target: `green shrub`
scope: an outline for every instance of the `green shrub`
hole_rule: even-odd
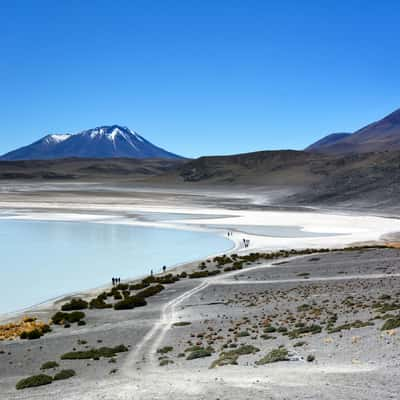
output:
[[[123,310],[132,309],[136,307],[138,307],[145,306],[147,303],[145,299],[141,297],[137,296],[130,296],[114,304],[114,309],[117,310]]]
[[[240,355],[244,355],[253,354],[260,351],[257,347],[250,345],[242,345],[236,349],[231,351],[232,352],[240,356]]]
[[[64,321],[67,321],[67,313],[62,312],[58,312],[54,314],[51,319],[54,324],[60,325],[64,323]]]
[[[104,301],[107,299],[107,294],[108,293],[104,292],[100,294],[96,297],[97,298],[92,299],[89,304],[90,308],[95,309],[99,309],[112,308],[112,304],[108,304]]]
[[[236,365],[237,361],[240,356],[245,355],[253,354],[259,351],[258,348],[251,345],[242,345],[234,350],[226,351],[222,352],[219,356],[217,360],[216,360],[211,364],[210,368],[214,368],[219,366],[230,365]]]
[[[297,307],[297,311],[300,312],[308,311],[312,309],[312,306],[308,304],[303,304]]]
[[[155,281],[161,284],[172,284],[180,280],[178,275],[174,275],[170,273],[166,275],[161,277],[157,277]]]
[[[43,335],[41,330],[36,328],[30,331],[25,331],[21,333],[20,338],[22,339],[26,339],[31,340],[38,339]]]
[[[374,325],[373,323],[368,321],[364,322],[359,320],[356,320],[356,321],[338,326],[334,328],[328,329],[328,333],[334,333],[339,332],[343,330],[347,330],[355,328],[360,328]]]
[[[149,286],[151,284],[147,282],[143,282],[142,280],[142,282],[137,284],[133,284],[129,286],[129,290],[134,290],[134,291],[143,289]]]
[[[175,327],[181,327],[191,325],[191,322],[181,321],[182,322],[177,322],[172,325]]]
[[[136,294],[137,297],[145,298],[153,296],[159,293],[163,290],[164,290],[164,286],[160,284],[156,284],[158,285],[151,286],[141,291]]]
[[[128,284],[120,283],[116,286],[117,291],[118,290],[123,290],[121,291],[127,290],[129,289],[129,285]]]
[[[309,362],[313,362],[315,360],[315,356],[311,354],[309,354],[306,359],[308,363]]]
[[[212,351],[210,349],[206,349],[202,348],[203,349],[196,350],[192,352],[188,355],[186,359],[189,360],[191,360],[201,358],[208,357],[212,355]]]
[[[221,271],[219,270],[214,270],[212,271],[206,270],[202,271],[200,271],[194,272],[188,275],[190,279],[203,278],[211,276],[214,276],[221,273]]]
[[[286,348],[282,347],[280,347],[280,348],[272,350],[264,357],[255,363],[258,365],[262,365],[281,361],[288,361],[288,352]]]
[[[93,349],[86,351],[76,351],[63,354],[61,357],[62,360],[66,360],[89,359],[98,359],[102,357],[108,358],[115,357],[117,353],[126,352],[129,350],[124,345],[120,345],[113,348],[106,347],[102,347],[98,349],[93,348]]]
[[[276,339],[276,336],[274,336],[266,334],[263,334],[259,336],[261,337],[261,338],[265,340],[269,340]]]
[[[165,366],[169,364],[173,364],[174,362],[173,360],[167,359],[162,359],[159,364],[161,366]]]
[[[156,278],[152,275],[151,275],[147,277],[142,280],[142,283],[145,284],[150,284],[155,282],[156,280]]]
[[[123,298],[120,292],[119,291],[115,291],[114,290],[113,295],[114,300],[121,300]]]
[[[386,321],[382,327],[381,329],[382,331],[395,329],[399,327],[400,327],[400,317],[396,318],[391,318],[387,320]]]
[[[60,325],[67,322],[69,323],[73,323],[78,322],[84,318],[86,314],[80,311],[74,311],[70,313],[60,312],[58,312],[52,316],[52,320],[54,324],[56,324]]]
[[[157,350],[157,353],[161,354],[165,354],[172,351],[173,349],[173,347],[171,346],[166,346]]]
[[[383,313],[400,309],[400,304],[395,302],[391,303],[375,303],[373,306],[374,310],[378,312]]]
[[[43,370],[56,368],[60,365],[57,362],[53,361],[50,361],[43,363],[40,369]]]
[[[194,351],[203,349],[204,348],[198,345],[193,345],[195,346],[191,346],[185,349],[184,351],[187,352],[192,352]]]
[[[68,303],[64,304],[61,308],[62,311],[69,311],[87,309],[88,307],[88,302],[85,301],[80,298],[75,298],[77,299],[70,299],[72,300]]]
[[[27,388],[41,386],[51,384],[53,380],[52,377],[44,374],[41,374],[33,376],[20,380],[16,385],[16,389],[19,390]]]
[[[293,330],[288,332],[288,335],[290,339],[294,339],[304,334],[309,334],[307,333],[313,334],[317,334],[321,332],[322,331],[322,327],[321,326],[316,324],[313,324],[309,326],[304,326]]]
[[[71,369],[66,369],[68,370],[62,370],[55,375],[53,379],[56,381],[57,380],[63,380],[68,379],[76,375],[75,371]]]

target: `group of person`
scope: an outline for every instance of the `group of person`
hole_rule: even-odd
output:
[[[117,277],[119,278],[112,277],[112,284],[113,286],[117,285],[121,282],[121,278]]]
[[[250,240],[248,239],[243,238],[243,244],[245,248],[248,248],[250,244]]]
[[[244,248],[248,248],[250,245],[250,240],[248,239],[243,238],[242,240]],[[227,234],[228,237],[232,237],[233,236],[233,232],[232,231],[228,231]]]

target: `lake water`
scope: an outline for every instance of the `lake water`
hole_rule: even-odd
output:
[[[112,276],[118,276],[122,279],[147,275],[152,268],[156,273],[164,265],[168,266],[205,257],[209,255],[227,250],[232,247],[232,242],[214,233],[120,225],[83,222],[60,222],[28,221],[0,219],[0,269],[1,273],[0,286],[0,313],[9,312],[33,305],[57,296],[102,285],[110,282]]]

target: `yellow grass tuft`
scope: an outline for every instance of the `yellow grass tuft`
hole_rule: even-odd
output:
[[[39,321],[35,318],[26,316],[19,321],[2,325],[0,325],[0,340],[12,340],[17,338],[24,332],[30,332],[36,329],[42,330],[47,324],[41,321]]]

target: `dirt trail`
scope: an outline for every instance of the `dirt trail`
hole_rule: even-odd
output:
[[[160,319],[144,337],[134,350],[129,355],[121,371],[125,376],[132,376],[139,369],[148,373],[155,370],[159,371],[157,357],[157,350],[160,346],[166,334],[176,320],[176,308],[184,301],[211,285],[215,285],[266,284],[293,283],[322,282],[320,281],[339,281],[357,279],[381,279],[386,278],[399,277],[400,275],[395,273],[391,274],[356,274],[344,276],[304,278],[287,279],[265,280],[246,280],[230,279],[235,276],[259,269],[267,268],[276,265],[277,262],[271,262],[240,270],[227,273],[221,276],[216,276],[204,279],[198,286],[187,291],[165,304],[162,309]],[[286,261],[292,261],[307,256],[297,256],[286,259]]]

